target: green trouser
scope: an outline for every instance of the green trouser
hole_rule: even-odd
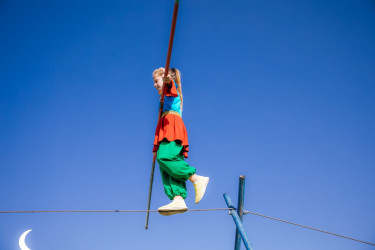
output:
[[[185,199],[187,195],[186,182],[190,176],[192,176],[197,170],[193,167],[192,167],[185,162],[184,157],[181,153],[183,146],[175,141],[170,142],[168,141],[162,141],[159,146],[157,153],[157,160],[159,164],[161,174],[165,193],[171,201],[176,196],[181,196]]]

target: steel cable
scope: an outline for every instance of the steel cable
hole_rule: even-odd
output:
[[[251,214],[262,217],[290,224],[297,226],[324,233],[335,236],[351,240],[374,246],[375,246],[375,244],[373,243],[368,242],[360,240],[350,237],[342,235],[315,228],[303,225],[288,221],[272,217],[249,211],[244,210],[244,214]]]

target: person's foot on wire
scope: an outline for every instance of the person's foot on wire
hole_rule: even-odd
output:
[[[188,208],[187,207],[185,202],[184,199],[180,198],[176,198],[178,199],[175,199],[170,203],[164,206],[158,208],[158,212],[163,215],[167,216],[175,214],[182,213],[186,212]]]
[[[198,175],[198,180],[194,182],[194,187],[196,196],[195,197],[195,202],[196,204],[200,202],[204,195],[205,194],[206,188],[209,182],[209,177],[199,176]]]

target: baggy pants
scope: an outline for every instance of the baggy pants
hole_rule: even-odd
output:
[[[165,193],[171,201],[176,196],[182,196],[183,200],[187,197],[186,182],[190,176],[192,176],[197,170],[193,167],[192,167],[185,162],[184,157],[181,153],[183,146],[175,141],[170,142],[168,141],[161,141],[157,153],[157,160],[159,164],[161,174]]]

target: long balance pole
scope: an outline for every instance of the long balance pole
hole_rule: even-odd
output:
[[[172,51],[174,36],[177,18],[179,4],[179,0],[176,0],[174,6],[171,29],[168,48],[166,63],[165,70],[165,76],[167,76],[169,70],[170,62]],[[151,173],[150,180],[149,189],[148,202],[146,216],[146,220],[145,227],[146,231],[148,229],[149,213],[151,201],[152,190],[154,173],[156,157],[156,153],[154,153],[153,157]],[[160,105],[159,109],[158,122],[159,123],[162,113],[164,101],[164,82],[163,84],[160,101]]]

